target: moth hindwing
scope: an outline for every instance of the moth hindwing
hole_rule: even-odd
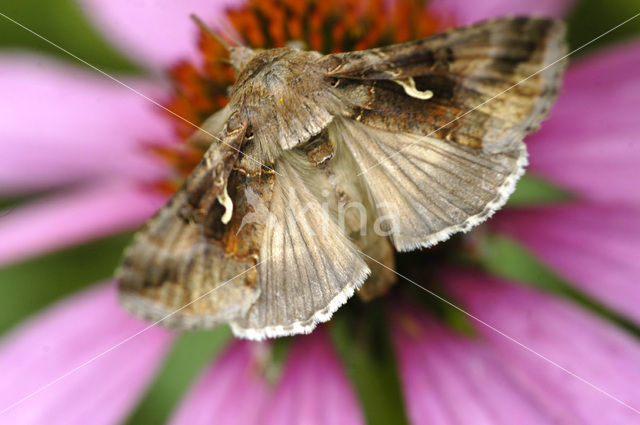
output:
[[[393,281],[393,252],[431,246],[457,232],[467,231],[504,205],[527,161],[523,137],[537,128],[554,101],[562,77],[563,63],[553,63],[565,55],[564,24],[554,20],[524,17],[498,20],[452,30],[426,39],[371,50],[325,55],[288,48],[256,51],[240,46],[229,51],[237,74],[228,106],[206,121],[193,140],[210,148],[179,191],[136,235],[118,272],[122,302],[132,313],[179,329],[210,328],[228,322],[236,336],[257,339],[310,332],[318,322],[325,321],[369,278],[360,292],[367,299],[385,291]]]

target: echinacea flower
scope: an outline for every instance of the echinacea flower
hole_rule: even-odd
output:
[[[633,138],[640,130],[634,115],[639,78],[640,43],[634,42],[580,60],[569,68],[562,96],[540,132],[526,140],[530,151],[530,172],[566,190],[570,196],[560,203],[504,209],[466,241],[450,241],[445,248],[399,257],[399,271],[411,281],[400,280],[381,310],[354,302],[345,309],[341,331],[331,322],[310,335],[291,338],[284,360],[274,357],[276,343],[233,342],[189,391],[172,416],[171,423],[358,424],[377,419],[359,403],[367,389],[347,378],[355,366],[342,362],[336,334],[346,332],[349,344],[379,349],[366,332],[385,333],[385,329],[370,331],[382,310],[387,321],[408,421],[415,424],[631,424],[640,422],[640,345],[632,334],[566,295],[562,297],[489,276],[481,267],[486,259],[480,246],[487,233],[513,236],[578,292],[630,327],[638,323],[640,234],[638,192],[634,186],[640,176],[640,149]],[[426,36],[447,27],[499,15],[518,13],[564,14],[570,1],[481,1],[435,0],[426,8],[416,1],[302,1],[254,0],[248,5],[237,0],[223,16],[221,5],[210,1],[152,3],[90,0],[80,3],[110,38],[150,70],[148,79],[117,77],[126,87],[85,69],[33,55],[0,53],[0,195],[20,195],[51,191],[0,217],[0,263],[7,263],[138,226],[164,202],[203,153],[182,143],[197,124],[226,103],[226,87],[234,80],[222,58],[225,51],[187,18],[193,12],[208,21],[222,15],[252,47],[268,47],[299,38],[318,51],[360,48]],[[108,282],[65,300],[13,330],[0,345],[0,423],[118,423],[124,419],[142,395],[171,344],[174,334],[129,317],[117,306],[114,282]],[[411,283],[430,290],[441,290],[470,317],[417,289],[408,293]],[[473,258],[476,270],[462,270],[458,250]],[[154,106],[146,97],[153,99],[181,118]],[[169,82],[157,76],[169,68]],[[367,374],[387,373],[372,367]]]

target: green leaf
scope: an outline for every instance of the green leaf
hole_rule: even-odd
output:
[[[349,377],[353,384],[363,408],[367,423],[373,425],[396,424],[400,425],[408,423],[405,410],[395,357],[390,341],[385,317],[386,313],[379,303],[368,303],[368,316],[370,320],[364,321],[366,329],[356,337],[348,321],[343,315],[338,319],[332,319],[330,328],[332,339]]]
[[[517,185],[516,190],[508,200],[507,206],[511,207],[550,203],[564,202],[572,199],[571,194],[556,186],[542,179],[528,173],[521,178]]]
[[[139,72],[140,69],[108,43],[83,14],[76,2],[69,0],[33,0],[31,1],[4,1],[0,9],[1,13],[95,66],[106,71],[131,72]],[[78,63],[75,59],[5,17],[0,16],[0,48],[18,48],[43,52],[67,61]],[[88,72],[96,72],[88,68]],[[79,65],[86,68],[84,64]]]
[[[103,239],[0,268],[0,334],[23,319],[53,302],[97,282],[111,277],[120,259],[123,250],[132,237],[129,233]]]
[[[483,239],[482,255],[483,265],[493,274],[511,280],[522,282],[526,282],[532,285],[545,290],[558,293],[565,292],[567,286],[565,282],[546,268],[529,252],[521,245],[512,239],[504,237],[489,236]]]
[[[640,12],[638,0],[581,0],[576,6],[568,18],[569,28],[568,38],[571,51],[593,40],[597,37],[632,17]],[[639,16],[590,44],[575,54],[578,56],[591,51],[601,49],[613,44],[619,43],[632,37],[637,37],[640,32],[640,16]]]

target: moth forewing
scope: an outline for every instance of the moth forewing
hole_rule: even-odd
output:
[[[117,273],[120,290],[120,297],[124,306],[135,314],[168,326],[182,329],[217,326],[245,313],[258,296],[252,284],[256,278],[256,271],[250,272],[256,263],[256,255],[231,255],[221,239],[226,225],[221,221],[227,209],[220,202],[226,192],[230,173],[239,155],[239,151],[247,126],[235,114],[230,117],[224,125],[220,140],[214,142],[181,188],[174,195],[167,204],[156,213],[134,237],[132,244],[127,248],[123,261]],[[201,297],[205,292],[217,293],[212,297]]]
[[[482,222],[506,202],[526,164],[526,149],[522,140],[545,117],[557,93],[561,79],[565,49],[563,24],[551,19],[519,17],[492,21],[457,29],[422,40],[370,50],[326,55],[286,48],[258,51],[238,47],[230,53],[238,73],[227,107],[204,123],[205,130],[221,131],[219,142],[200,131],[191,139],[201,146],[212,145],[179,192],[137,233],[118,274],[123,302],[133,313],[180,329],[209,328],[228,322],[237,336],[255,339],[311,332],[318,322],[326,321],[369,278],[361,294],[368,299],[387,290],[394,277],[381,264],[393,269],[393,247],[401,251],[430,246]],[[354,211],[363,211],[367,217],[363,226]],[[350,203],[361,203],[362,209],[348,209]]]
[[[524,136],[537,129],[540,122],[548,113],[558,91],[565,64],[566,49],[564,24],[557,20],[522,17],[490,21],[463,28],[458,28],[426,39],[365,51],[341,53],[325,56],[320,62],[330,77],[338,80],[334,90],[352,109],[351,117],[370,126],[394,132],[426,135],[490,152],[497,152],[517,149]],[[423,98],[426,91],[432,92],[428,99]],[[406,90],[409,85],[416,90]]]

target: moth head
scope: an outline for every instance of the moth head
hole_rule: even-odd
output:
[[[237,76],[241,72],[254,57],[258,52],[258,51],[245,46],[235,46],[229,48],[230,62],[234,69]]]

